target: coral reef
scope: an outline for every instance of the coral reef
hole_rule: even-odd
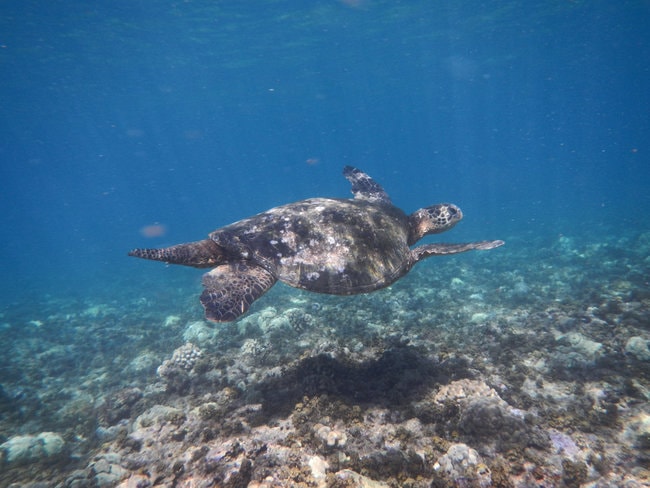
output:
[[[80,303],[51,298],[41,303],[35,316],[32,307],[4,312],[0,338],[13,346],[0,372],[0,485],[55,488],[176,486],[189,487],[419,487],[644,486],[650,481],[650,409],[649,334],[650,294],[647,289],[649,239],[645,236],[634,246],[620,244],[613,235],[607,244],[565,237],[538,243],[536,258],[513,252],[507,263],[496,256],[470,256],[452,261],[424,263],[406,279],[381,292],[352,298],[320,296],[278,286],[258,301],[251,313],[233,324],[213,325],[198,319],[201,315],[183,287],[164,288],[162,299],[122,297],[113,301]],[[586,259],[602,263],[599,267],[583,266]]]
[[[36,462],[61,455],[65,445],[65,441],[59,434],[51,432],[43,432],[35,436],[31,435],[18,435],[10,438],[0,446],[1,458],[8,463],[13,463]]]

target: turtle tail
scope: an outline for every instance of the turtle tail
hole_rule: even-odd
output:
[[[157,249],[135,249],[129,252],[127,255],[145,259],[165,262],[169,264],[176,264],[200,268],[207,268],[217,266],[225,261],[223,250],[211,239],[181,244],[165,248]]]

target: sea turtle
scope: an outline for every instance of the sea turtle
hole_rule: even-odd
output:
[[[147,259],[202,268],[214,268],[203,276],[204,290],[200,298],[207,319],[217,322],[233,321],[246,312],[250,306],[279,280],[291,286],[315,292],[339,295],[354,295],[387,287],[410,271],[415,263],[430,256],[453,254],[471,250],[493,249],[505,243],[500,240],[456,244],[436,243],[409,248],[425,235],[443,232],[452,228],[462,219],[462,211],[453,204],[443,203],[420,209],[408,216],[393,204],[384,189],[369,176],[358,169],[348,166],[342,172],[352,185],[353,199],[313,198],[283,205],[215,230],[207,239],[160,249],[134,249],[129,255]]]

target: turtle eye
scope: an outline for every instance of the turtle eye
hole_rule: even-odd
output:
[[[457,211],[455,207],[448,207],[448,211],[450,215],[455,216],[457,213]]]

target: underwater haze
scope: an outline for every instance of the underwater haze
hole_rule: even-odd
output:
[[[0,360],[0,486],[363,486],[374,481],[379,486],[642,486],[650,480],[650,3],[646,1],[503,1],[273,0],[256,2],[138,0],[105,2],[10,0],[0,3],[0,330],[5,352]],[[279,285],[252,306],[249,313],[232,324],[208,323],[199,302],[202,271],[128,258],[130,249],[160,247],[203,239],[215,229],[279,205],[311,197],[353,197],[341,171],[347,165],[356,166],[374,178],[407,214],[434,203],[451,202],[461,207],[465,219],[448,233],[427,237],[424,242],[507,241],[500,249],[427,259],[389,289],[351,297],[320,295]]]

